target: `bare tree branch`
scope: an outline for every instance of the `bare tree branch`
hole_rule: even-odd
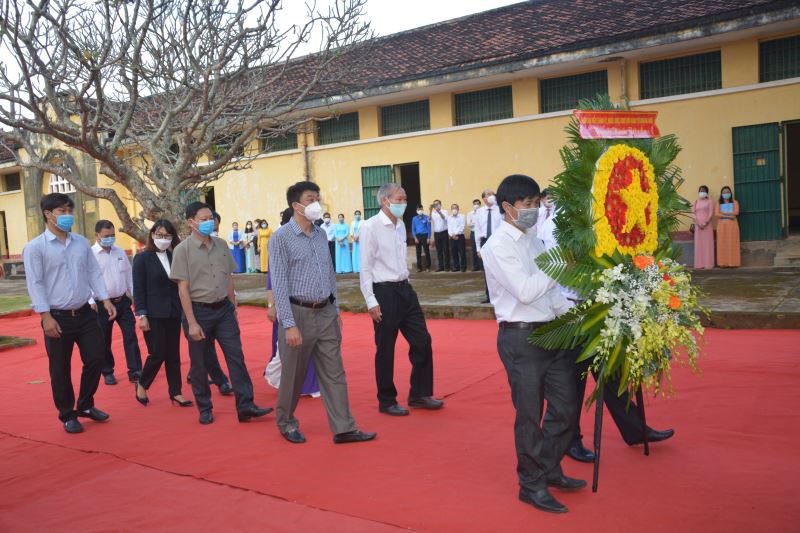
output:
[[[19,164],[61,176],[85,194],[110,201],[123,224],[122,230],[140,240],[145,234],[145,222],[167,217],[181,224],[183,209],[195,190],[208,185],[227,172],[247,167],[258,152],[244,150],[258,135],[279,136],[303,126],[311,118],[299,110],[302,102],[334,87],[347,89],[348,70],[359,63],[348,59],[359,51],[358,45],[372,37],[369,25],[363,21],[365,0],[335,0],[325,12],[309,4],[306,19],[300,24],[280,26],[281,0],[0,0],[0,48],[12,56],[13,64],[0,66],[0,125],[6,138],[24,148]],[[113,188],[90,185],[78,172],[53,159],[53,142],[46,137],[54,138],[59,149],[81,151],[97,161],[100,173],[129,191],[141,210],[129,214],[126,203]],[[296,59],[297,50],[313,39],[320,39],[319,52]]]

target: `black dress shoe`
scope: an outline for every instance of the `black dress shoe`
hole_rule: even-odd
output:
[[[566,455],[575,460],[580,462],[589,463],[593,462],[595,457],[593,452],[587,449],[581,444],[576,445],[572,446],[567,450]]]
[[[647,432],[648,442],[652,443],[662,441],[671,438],[675,433],[674,429],[669,429],[661,431],[648,428]],[[631,446],[643,444],[643,440],[640,438],[628,444]]]
[[[335,444],[370,441],[376,438],[377,434],[373,432],[363,432],[359,430],[355,430],[348,432],[334,435],[333,440]]]
[[[103,422],[109,419],[109,414],[106,413],[100,410],[95,407],[92,407],[84,411],[78,411],[76,416],[88,418],[95,421]]]
[[[297,444],[306,442],[306,437],[297,429],[286,432],[281,432],[281,435],[288,441],[292,443]]]
[[[584,488],[587,484],[585,480],[577,479],[562,475],[559,479],[547,481],[547,485],[564,491],[575,491]]]
[[[107,385],[116,385],[118,382],[113,373],[112,374],[108,374],[104,375],[104,383]]]
[[[80,433],[84,431],[82,424],[76,419],[71,419],[64,422],[64,428],[66,432],[72,434],[76,433]]]
[[[223,383],[223,384],[219,386],[219,393],[225,396],[229,396],[233,394],[233,389],[230,383]]]
[[[238,412],[238,420],[241,422],[245,422],[253,418],[261,417],[273,412],[274,408],[260,408],[254,405],[244,410]]]
[[[443,272],[444,270],[443,268],[439,268],[434,271],[436,272]]]
[[[519,496],[520,500],[531,505],[541,510],[554,513],[565,513],[569,510],[551,495],[547,488],[535,491],[531,491],[524,489],[520,489]]]
[[[393,416],[405,416],[409,415],[409,410],[403,407],[398,404],[394,404],[394,405],[386,407],[380,406],[379,408],[379,412]]]
[[[435,399],[436,398],[430,397],[414,398],[409,397],[408,402],[409,407],[416,408],[421,408],[431,410],[436,410],[442,408],[444,405],[444,401]]]
[[[199,423],[203,425],[207,425],[212,423],[214,422],[214,418],[212,413],[209,409],[209,411],[202,411],[200,414],[199,419]]]

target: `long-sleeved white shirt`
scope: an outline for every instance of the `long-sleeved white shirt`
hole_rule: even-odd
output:
[[[490,298],[498,322],[548,322],[570,309],[570,303],[560,292],[554,280],[541,271],[535,264],[535,258],[544,251],[544,246],[533,231],[523,232],[504,220],[482,248],[482,256]]]
[[[62,242],[47,228],[43,233],[28,243],[23,250],[23,255],[28,291],[31,298],[33,310],[38,313],[48,312],[52,309],[67,310],[78,309],[90,301],[93,293],[100,299],[105,300],[108,296],[101,271],[87,240],[81,235],[68,233],[65,242]]]
[[[126,294],[133,295],[132,269],[130,262],[122,249],[116,246],[112,246],[109,250],[104,249],[99,243],[95,243],[91,248],[100,267],[108,294],[108,298],[117,298]]]
[[[449,236],[451,237],[459,235],[463,235],[465,230],[465,216],[460,214],[448,216],[447,227]]]
[[[438,232],[447,231],[447,211],[438,211],[434,209],[431,212],[430,217],[434,233]]]
[[[373,283],[402,281],[408,279],[409,275],[407,258],[406,231],[403,219],[398,219],[395,225],[383,211],[380,212],[363,223],[360,233],[360,251],[361,255],[360,288],[369,309],[379,305],[373,290]]]
[[[481,247],[480,238],[487,238],[488,228],[488,220],[490,215],[493,234],[500,226],[503,221],[503,215],[501,214],[497,205],[490,207],[483,205],[478,211],[475,216],[476,224],[475,223],[476,243],[476,247],[477,251],[481,252]]]

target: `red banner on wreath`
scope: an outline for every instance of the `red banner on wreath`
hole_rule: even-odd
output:
[[[658,111],[603,111],[575,110],[574,115],[579,122],[581,138],[586,139],[642,138],[651,138],[658,137],[660,133],[655,123]]]

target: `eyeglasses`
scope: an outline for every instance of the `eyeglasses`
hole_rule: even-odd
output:
[[[171,239],[174,237],[170,234],[160,233],[155,233],[154,236],[154,238],[165,239]]]

